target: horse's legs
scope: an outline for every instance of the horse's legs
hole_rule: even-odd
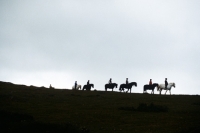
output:
[[[151,94],[154,94],[154,91],[153,88]]]
[[[168,90],[166,90],[165,94],[166,96],[166,94]]]

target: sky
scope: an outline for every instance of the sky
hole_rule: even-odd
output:
[[[100,0],[36,0],[32,1],[20,0],[0,0],[0,81],[13,82],[11,83],[20,84],[49,87],[50,83],[54,88],[65,89],[71,89],[75,81],[82,86],[86,84],[89,79],[94,85],[94,89],[103,91],[106,83],[112,78],[112,82],[117,83],[118,88],[113,91],[118,91],[120,84],[125,83],[127,77],[130,82],[137,82],[138,86],[132,88],[132,93],[143,93],[143,86],[149,83],[150,78],[155,83],[163,84],[166,77],[169,83],[174,82],[177,86],[171,90],[171,94],[200,94],[200,75],[199,71],[200,65],[200,0]],[[160,94],[156,90],[154,94]]]

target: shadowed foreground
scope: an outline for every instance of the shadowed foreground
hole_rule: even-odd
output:
[[[0,128],[0,132],[16,132],[14,131],[23,132],[29,132],[33,133],[44,132],[71,133],[82,132],[99,133],[109,132],[129,133],[138,132],[170,133],[168,132],[177,133],[191,133],[200,131],[200,97],[195,95],[191,96],[187,95],[159,95],[137,94],[128,94],[116,92],[90,91],[75,91],[63,89],[49,89],[42,87],[38,87],[12,84],[10,83],[0,82],[0,125],[4,128]]]

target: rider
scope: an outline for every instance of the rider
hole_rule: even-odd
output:
[[[149,84],[150,85],[152,85],[152,79],[150,79]]]
[[[110,85],[112,82],[112,78],[110,78],[109,83]]]
[[[51,83],[49,87],[50,89],[54,88],[51,86]]]
[[[87,83],[88,86],[90,81],[90,80],[88,80]]]
[[[77,85],[77,81],[75,81],[74,89],[76,89]]]
[[[128,78],[126,78],[126,84],[128,84]]]
[[[168,81],[167,83],[167,78],[165,78],[165,87],[167,90]]]

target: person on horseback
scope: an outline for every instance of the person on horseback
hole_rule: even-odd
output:
[[[152,85],[152,79],[150,79],[149,84],[150,85]]]
[[[126,78],[126,84],[128,84],[128,78]]]
[[[90,81],[90,80],[88,80],[87,83],[88,86]]]
[[[165,87],[167,90],[168,83],[167,78],[165,78]]]
[[[112,84],[112,79],[111,77],[108,83],[111,84]]]
[[[77,81],[75,81],[74,89],[76,90],[77,85]]]
[[[51,83],[49,87],[50,89],[54,89],[53,88],[51,85]]]

